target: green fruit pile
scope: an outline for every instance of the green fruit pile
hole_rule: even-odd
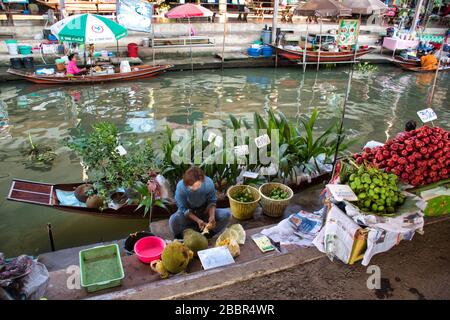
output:
[[[231,197],[237,201],[246,203],[251,202],[252,202],[255,200],[253,195],[249,189],[247,188],[244,189],[239,191],[235,193],[235,194]]]
[[[396,208],[402,205],[405,201],[405,196],[400,193],[397,186],[397,181],[398,177],[396,175],[383,172],[373,167],[367,167],[363,165],[357,168],[350,174],[348,184],[358,197],[357,207],[365,212],[370,212],[381,215],[391,215],[396,212]]]
[[[289,193],[278,187],[276,188],[275,188],[271,191],[269,196],[271,199],[278,200],[283,200],[289,198]]]

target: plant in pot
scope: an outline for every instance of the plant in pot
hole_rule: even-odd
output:
[[[149,221],[152,222],[152,214],[153,206],[157,206],[166,210],[167,210],[166,203],[165,205],[164,199],[161,199],[161,193],[160,186],[156,180],[157,173],[151,172],[148,175],[148,179],[147,183],[140,181],[136,182],[135,188],[140,194],[139,204],[136,210],[139,210],[140,208],[144,208],[144,216],[149,215]]]
[[[106,208],[105,197],[105,190],[101,189],[90,189],[87,193],[88,198],[87,198],[86,202],[86,206],[87,208],[96,209],[102,210]]]

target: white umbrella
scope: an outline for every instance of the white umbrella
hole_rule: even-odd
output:
[[[367,15],[376,14],[380,14],[386,11],[388,8],[385,3],[379,0],[343,0],[343,4],[348,7],[352,9],[352,13],[355,14]]]

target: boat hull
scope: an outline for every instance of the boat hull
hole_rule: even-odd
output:
[[[101,211],[97,209],[82,207],[62,205],[59,202],[56,195],[56,189],[67,191],[74,191],[77,187],[84,183],[58,184],[52,184],[36,182],[24,180],[14,179],[11,186],[7,199],[13,201],[38,205],[49,207],[68,212],[107,218],[140,219],[149,219],[148,215],[144,215],[144,208],[137,209],[137,205],[125,205],[118,209],[107,208]],[[152,208],[152,220],[164,219],[169,217],[173,213],[177,211],[177,207],[175,203],[166,204],[167,210],[156,206]],[[298,192],[312,185],[321,183],[330,179],[331,173],[324,173],[311,179],[312,182],[304,181],[297,185],[289,185],[294,192]],[[229,207],[229,199],[226,197],[218,201],[217,207],[221,208],[225,208]]]
[[[320,55],[318,51],[306,51],[306,55],[305,60],[309,63],[315,63],[319,62],[321,63],[348,62],[352,61],[356,58],[358,58],[373,51],[373,48],[357,50],[356,56],[354,52],[334,52],[320,51]],[[275,46],[271,45],[271,47],[275,50],[276,54],[282,57],[292,61],[302,62],[304,51],[297,51],[279,48]]]
[[[19,70],[15,69],[8,69],[7,72],[20,77],[31,82],[38,84],[59,84],[57,85],[66,84],[91,84],[122,81],[130,81],[153,77],[173,67],[173,65],[149,66],[144,65],[142,66],[133,67],[131,72],[125,73],[108,74],[95,76],[86,75],[74,76],[69,77],[65,76],[60,77],[54,76],[37,75]]]
[[[420,64],[416,65],[408,64],[401,61],[398,61],[394,60],[393,63],[397,65],[403,69],[403,70],[412,72],[421,73],[432,73],[436,72],[436,69],[432,70],[426,69],[422,69],[424,68],[420,67]],[[439,71],[440,72],[444,71],[448,71],[450,70],[450,66],[440,66]]]

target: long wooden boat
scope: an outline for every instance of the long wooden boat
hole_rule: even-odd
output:
[[[331,63],[336,62],[341,62],[352,61],[356,58],[358,58],[373,51],[375,48],[359,49],[356,54],[352,51],[332,52],[324,51],[320,51],[320,56],[318,51],[306,50],[306,62],[312,63],[323,62]],[[276,46],[270,45],[273,49],[277,55],[292,61],[303,62],[303,57],[304,51],[299,51],[280,48]]]
[[[393,63],[398,66],[403,67],[401,66],[410,67],[420,67],[421,63],[420,64],[420,60],[410,59],[406,59],[400,56],[396,56],[394,60],[392,60]]]
[[[117,209],[107,208],[101,211],[99,210],[85,207],[64,205],[60,203],[57,197],[56,190],[69,191],[74,191],[77,187],[84,183],[54,184],[36,182],[25,180],[13,179],[7,199],[14,201],[49,207],[68,212],[102,217],[113,218],[138,219],[148,218],[148,215],[144,217],[144,208],[137,209],[137,205],[125,205]],[[298,192],[303,189],[312,185],[321,183],[330,179],[331,173],[324,173],[311,179],[311,182],[304,181],[297,185],[289,185],[294,192]],[[156,220],[168,217],[178,209],[174,203],[169,203],[166,210],[160,207],[154,206],[152,212],[152,220]],[[217,205],[220,209],[229,207],[229,200],[226,198],[218,201]]]
[[[85,75],[71,76],[41,75],[37,75],[34,73],[12,68],[8,69],[7,72],[20,77],[26,80],[39,84],[91,84],[108,82],[119,81],[129,81],[153,77],[173,67],[173,65],[161,65],[155,66],[142,65],[138,66],[133,66],[131,72],[123,73],[106,74],[98,75],[91,75],[87,74]]]
[[[403,69],[407,71],[415,72],[420,73],[432,73],[437,71],[435,70],[423,69],[422,67],[413,65],[407,65],[400,63],[396,64],[401,67]],[[449,71],[450,70],[450,66],[448,65],[444,66],[440,66],[439,68],[439,72],[445,71]]]

